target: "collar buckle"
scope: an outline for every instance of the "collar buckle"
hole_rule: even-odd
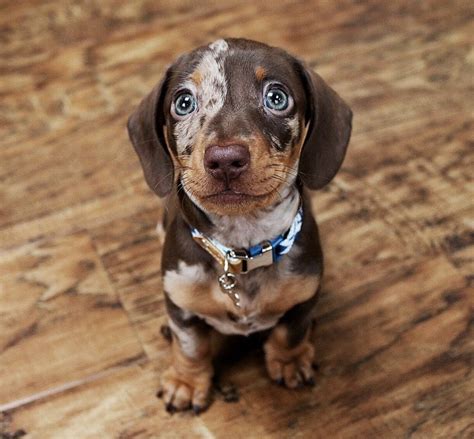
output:
[[[273,263],[273,248],[270,241],[265,241],[261,244],[262,248],[260,253],[255,256],[251,256],[244,249],[234,250],[230,250],[228,260],[232,271],[237,274],[244,274],[252,270],[260,267],[272,265]]]

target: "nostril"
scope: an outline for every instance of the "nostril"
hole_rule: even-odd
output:
[[[250,162],[250,156],[248,148],[246,146],[237,144],[223,146],[217,145],[213,145],[207,148],[204,154],[204,165],[207,171],[214,177],[218,179],[232,179],[236,178],[246,170]]]

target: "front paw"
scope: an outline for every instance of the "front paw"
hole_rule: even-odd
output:
[[[195,414],[199,414],[207,408],[209,404],[209,397],[211,386],[211,381],[212,371],[205,371],[195,374],[186,375],[180,374],[175,370],[174,366],[170,366],[163,374],[161,380],[161,387],[157,396],[162,397],[165,404],[166,410],[170,413],[192,409]]]
[[[314,375],[312,366],[315,353],[314,346],[308,341],[304,341],[297,347],[293,349],[287,350],[268,342],[264,347],[266,366],[270,378],[280,384],[292,389],[305,385],[314,386]]]

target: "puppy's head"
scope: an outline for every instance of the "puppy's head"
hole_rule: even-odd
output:
[[[141,162],[149,186],[161,197],[167,195],[176,184],[204,211],[224,215],[244,214],[271,204],[298,178],[310,189],[319,189],[334,177],[342,163],[350,136],[352,112],[342,99],[316,74],[299,61],[282,50],[248,40],[231,39],[220,40],[182,56],[168,69],[163,79],[141,103],[128,122],[129,135]]]

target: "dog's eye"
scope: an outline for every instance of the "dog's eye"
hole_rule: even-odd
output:
[[[264,105],[269,109],[274,111],[281,112],[287,109],[289,105],[289,96],[280,88],[275,87],[271,87],[266,90],[264,98]]]
[[[186,116],[192,113],[196,108],[196,99],[190,92],[184,92],[177,96],[174,102],[174,111],[177,116],[180,117]]]

